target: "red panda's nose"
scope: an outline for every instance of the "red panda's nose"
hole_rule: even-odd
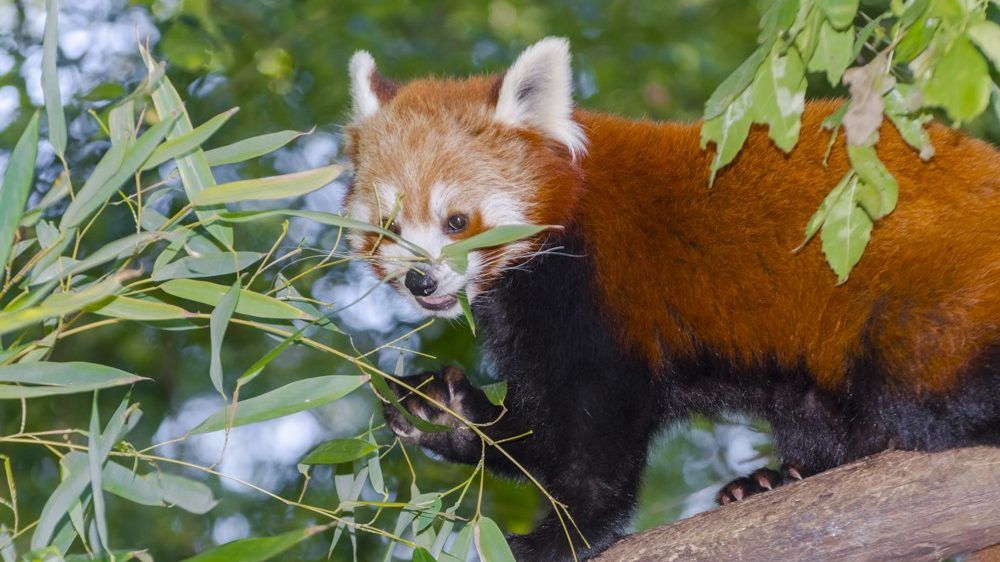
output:
[[[412,267],[408,272],[405,278],[405,285],[412,294],[419,297],[428,296],[434,293],[437,288],[437,283],[433,276],[428,272],[422,271]]]

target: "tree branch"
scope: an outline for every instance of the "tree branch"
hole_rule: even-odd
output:
[[[882,453],[678,522],[623,538],[596,559],[603,562],[665,561],[788,560],[832,561],[877,560],[935,561],[1000,543],[1000,448],[979,447],[931,453],[895,451]]]

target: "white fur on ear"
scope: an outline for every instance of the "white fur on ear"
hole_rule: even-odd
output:
[[[350,90],[352,101],[353,120],[359,121],[368,117],[378,111],[380,105],[379,100],[373,88],[372,78],[376,68],[374,59],[368,52],[362,50],[355,53],[352,57],[349,64],[350,84]]]
[[[515,127],[533,129],[565,145],[575,158],[586,150],[586,138],[580,126],[572,120],[572,76],[569,43],[565,38],[549,37],[538,42],[526,49],[504,75],[497,102],[495,116],[497,120]]]

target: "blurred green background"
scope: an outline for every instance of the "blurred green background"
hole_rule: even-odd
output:
[[[60,18],[60,78],[70,124],[70,167],[86,171],[108,145],[89,112],[103,112],[111,99],[130,89],[144,74],[136,51],[137,40],[148,41],[180,91],[196,124],[235,105],[242,110],[210,143],[211,147],[274,130],[317,128],[285,149],[259,161],[215,170],[220,181],[294,171],[339,160],[339,129],[349,106],[346,69],[348,59],[357,48],[370,50],[384,75],[402,80],[431,73],[456,75],[501,71],[527,45],[547,35],[567,36],[573,46],[576,97],[580,106],[641,118],[695,120],[712,89],[752,51],[762,1],[700,0],[409,1],[343,1],[64,0]],[[208,381],[208,331],[170,333],[133,326],[97,330],[59,344],[56,359],[95,360],[155,379],[133,390],[145,416],[130,440],[141,447],[181,436],[221,403]],[[666,431],[651,453],[635,529],[647,528],[709,508],[717,485],[767,462],[768,436],[747,423],[694,420],[691,425]],[[110,496],[108,517],[114,546],[149,547],[157,560],[175,560],[216,544],[248,536],[270,535],[310,523],[310,516],[233,482],[211,479],[222,502],[206,516],[135,505]],[[302,485],[296,461],[320,440],[360,433],[377,410],[372,394],[363,389],[324,408],[234,430],[219,470],[294,499]],[[0,0],[0,168],[34,108],[41,106],[40,70],[43,0]],[[363,350],[410,332],[418,318],[387,291],[378,290],[337,316]],[[475,340],[462,325],[439,323],[400,344],[437,357],[412,361],[409,372],[455,362],[483,381]],[[0,451],[13,458],[22,511],[34,518],[59,477],[55,457],[40,446],[5,446]],[[526,533],[547,508],[529,486],[505,480],[487,480],[485,511],[509,531]],[[348,368],[308,350],[293,348],[271,365],[259,382],[259,392],[302,377],[351,372]],[[335,309],[353,301],[376,283],[361,267],[351,265],[299,286]],[[89,395],[34,402],[29,412],[28,428],[87,427]],[[227,375],[234,377],[274,344],[255,332],[231,327],[224,357]],[[423,491],[445,490],[466,477],[471,468],[444,464],[414,449],[412,455]],[[161,454],[206,465],[218,460],[222,436],[213,434],[162,447]],[[337,505],[330,470],[315,470],[307,497],[312,504]],[[338,182],[297,202],[303,207],[338,212],[344,185]],[[326,251],[333,242],[330,233],[295,222],[288,240]],[[407,493],[410,473],[397,451],[385,461],[391,488]],[[60,169],[50,147],[42,143],[38,189],[47,188]],[[314,539],[287,557],[296,560],[324,559],[327,543]],[[17,432],[20,409],[0,403],[0,432]],[[362,560],[386,548],[378,539],[362,536]],[[254,234],[260,247],[269,247],[277,230],[270,227]],[[121,399],[121,392],[104,392],[106,413]],[[379,360],[389,367],[397,355],[388,351]],[[333,558],[349,556],[345,540]],[[97,226],[116,234],[114,221]]]

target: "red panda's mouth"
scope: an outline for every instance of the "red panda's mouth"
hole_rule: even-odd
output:
[[[422,307],[429,310],[436,311],[446,310],[452,308],[457,302],[457,298],[453,295],[438,295],[433,296],[420,296],[414,298]]]

